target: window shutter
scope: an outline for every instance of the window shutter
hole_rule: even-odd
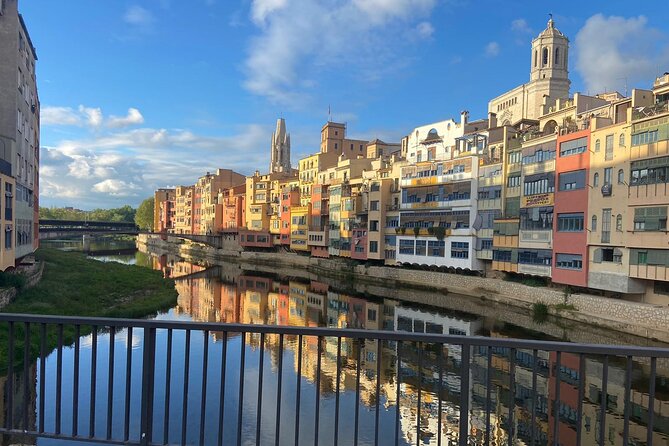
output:
[[[595,263],[601,263],[602,261],[602,249],[600,248],[596,248],[594,252],[593,261]]]

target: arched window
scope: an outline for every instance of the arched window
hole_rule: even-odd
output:
[[[623,184],[624,182],[624,171],[623,169],[619,169],[618,174],[618,184]]]
[[[537,67],[538,59],[538,52],[539,51],[535,50],[534,55],[534,67]]]
[[[597,216],[595,215],[592,216],[591,225],[591,230],[592,232],[596,232],[597,230]]]
[[[619,145],[620,147],[624,147],[625,145],[625,134],[623,133],[624,134],[620,134],[619,139]]]
[[[616,218],[616,231],[621,232],[622,232],[623,229],[622,216],[621,214],[618,214]]]
[[[601,147],[600,141],[598,138],[595,143],[595,152],[599,152],[600,150],[600,145]]]
[[[595,173],[593,179],[593,186],[596,187],[598,186],[599,180],[599,174],[597,173]]]
[[[542,61],[542,66],[548,66],[549,54],[548,48],[544,48],[542,54],[543,52]]]
[[[556,48],[555,50],[554,65],[557,66],[559,65],[559,48]]]

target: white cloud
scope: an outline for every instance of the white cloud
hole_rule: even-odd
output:
[[[587,89],[593,94],[607,90],[623,90],[625,84],[632,85],[641,81],[646,89],[651,80],[658,74],[658,67],[665,67],[669,65],[669,47],[667,43],[668,36],[659,30],[648,25],[648,19],[643,16],[627,18],[598,14],[589,18],[576,36],[575,42],[576,60],[576,69],[582,77]]]
[[[524,34],[534,34],[533,30],[529,27],[525,19],[521,18],[512,21],[511,25],[511,29],[516,32]]]
[[[269,152],[257,148],[265,148],[273,128],[251,124],[238,127],[234,134],[216,137],[199,135],[187,130],[142,128],[128,130],[110,129],[104,126],[86,136],[76,139],[65,139],[52,146],[43,148],[40,169],[40,189],[42,201],[45,205],[72,205],[76,199],[76,205],[83,208],[91,208],[103,206],[137,205],[142,199],[151,195],[155,189],[171,184],[192,184],[208,170],[212,171],[217,168],[230,168],[245,174],[268,164]]]
[[[126,9],[126,11],[123,17],[124,21],[129,24],[140,27],[147,27],[153,24],[155,19],[152,13],[146,9],[138,5],[132,5]]]
[[[40,120],[42,125],[67,125],[69,126],[81,124],[81,117],[72,109],[68,107],[52,107],[46,106],[41,108],[40,113]]]
[[[93,191],[111,195],[112,196],[117,196],[124,197],[136,195],[136,191],[140,189],[136,184],[116,179],[108,179],[94,184],[92,189]]]
[[[85,120],[88,125],[92,127],[97,127],[101,126],[103,121],[103,117],[102,112],[100,108],[91,108],[80,105],[78,110]]]
[[[397,65],[401,49],[412,42],[403,36],[422,31],[424,35],[431,35],[435,28],[428,22],[419,22],[430,14],[436,4],[436,0],[343,0],[336,2],[328,0],[251,0],[251,19],[259,28],[260,34],[251,41],[250,50],[245,65],[247,77],[244,85],[250,91],[274,101],[291,105],[303,98],[311,86],[319,84],[311,78],[332,67],[337,67],[344,56],[347,60],[349,67],[355,67],[363,73],[353,71],[348,74],[359,79],[375,80],[382,69]],[[377,74],[372,76],[363,71],[373,66]]]
[[[430,38],[434,33],[435,30],[432,24],[428,22],[422,22],[417,25],[416,30],[419,36],[420,37],[424,39]]]
[[[251,16],[254,22],[259,25],[264,25],[266,19],[268,15],[286,6],[288,0],[254,0],[251,6]]]
[[[491,57],[495,57],[499,54],[500,50],[500,46],[498,42],[492,41],[487,44],[485,48],[485,52],[486,56]]]
[[[95,129],[103,126],[115,128],[132,126],[142,124],[144,119],[140,111],[136,108],[129,108],[126,116],[122,117],[114,116],[105,117],[100,107],[88,107],[80,105],[76,110],[70,107],[50,106],[46,106],[41,109],[41,124],[47,126],[72,126],[89,127]]]
[[[117,127],[123,127],[142,124],[144,122],[144,118],[138,109],[134,108],[129,108],[126,116],[124,117],[110,116],[107,122],[107,126],[116,128]]]

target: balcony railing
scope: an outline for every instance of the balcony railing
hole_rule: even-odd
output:
[[[368,330],[186,322],[167,320],[140,320],[0,314],[7,353],[5,366],[10,372],[5,383],[4,420],[0,420],[0,434],[30,440],[46,438],[74,442],[136,445],[183,444],[404,444],[404,435],[417,433],[418,440],[437,425],[438,440],[427,442],[453,445],[492,444],[505,437],[533,445],[546,422],[538,412],[541,404],[549,404],[552,433],[555,443],[571,444],[573,433],[564,424],[575,421],[576,438],[581,438],[584,415],[597,418],[598,438],[604,438],[612,422],[608,396],[621,398],[617,406],[625,409],[615,421],[624,439],[643,430],[649,445],[662,423],[655,424],[655,408],[662,405],[662,394],[656,395],[658,357],[662,368],[669,357],[669,349],[654,347],[606,346],[501,338]],[[648,371],[648,389],[644,404],[647,412],[642,425],[633,420],[632,384],[641,369]],[[594,406],[586,402],[586,363],[601,381],[599,401]],[[575,409],[574,419],[561,416],[561,388]],[[491,393],[492,386],[502,384],[508,391]],[[522,416],[526,429],[516,431]],[[528,393],[521,402],[517,388]],[[542,384],[550,372],[549,390]],[[362,401],[369,409],[359,410]],[[561,430],[569,440],[560,439]]]

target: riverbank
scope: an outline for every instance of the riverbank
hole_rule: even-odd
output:
[[[106,263],[88,259],[83,253],[59,251],[55,249],[41,248],[35,254],[36,259],[45,266],[40,282],[34,286],[20,290],[12,302],[5,306],[1,311],[7,313],[25,313],[55,315],[69,315],[99,317],[139,318],[150,316],[173,307],[178,302],[173,280],[164,279],[159,271],[111,262]],[[7,356],[7,327],[3,324],[0,328],[0,370],[4,369]],[[16,352],[21,352],[23,339],[22,325],[18,325],[15,332]],[[32,356],[36,357],[38,350],[38,327],[32,327]],[[66,327],[64,339],[66,345],[74,339],[73,327]],[[20,364],[22,355],[16,355],[16,365]],[[82,327],[82,333],[86,334],[90,327]],[[49,344],[56,345],[51,335]]]
[[[374,286],[413,288],[426,291],[424,304],[447,307],[446,293],[453,293],[465,296],[491,307],[509,305],[529,315],[534,303],[545,303],[553,316],[605,329],[669,343],[669,307],[641,303],[584,294],[566,294],[562,291],[546,288],[533,287],[503,280],[394,267],[362,265],[346,259],[322,259],[288,253],[250,252],[227,249],[216,249],[202,245],[184,242],[180,239],[170,237],[165,241],[155,236],[141,235],[137,238],[139,243],[181,256],[204,260],[214,264],[231,261],[249,265],[280,266],[284,268],[330,277],[345,283],[352,282]]]

